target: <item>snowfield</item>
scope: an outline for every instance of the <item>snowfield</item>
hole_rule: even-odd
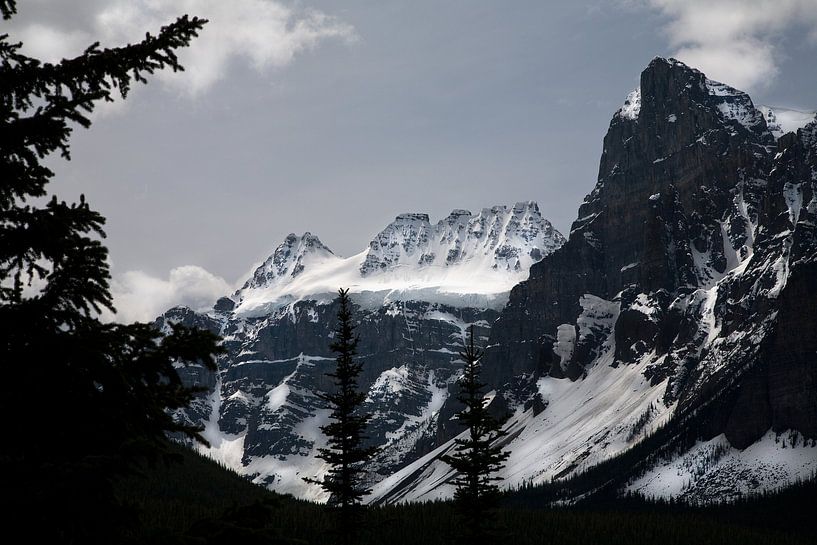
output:
[[[688,451],[663,462],[627,486],[627,490],[649,498],[682,498],[687,500],[705,502],[727,502],[749,494],[776,490],[783,485],[813,478],[817,470],[817,441],[804,439],[798,433],[789,431],[778,433],[770,431],[760,440],[741,451],[732,447],[723,434],[708,441],[700,441]]]
[[[349,288],[356,303],[365,308],[376,308],[392,301],[426,301],[461,307],[501,309],[507,300],[507,293],[514,285],[527,278],[530,266],[562,245],[565,239],[541,214],[536,202],[519,202],[512,207],[496,206],[484,209],[474,216],[467,210],[455,210],[446,218],[433,225],[426,214],[411,213],[401,214],[372,240],[366,250],[347,258],[337,256],[310,232],[300,236],[290,234],[253,276],[232,298],[238,303],[235,314],[242,317],[262,316],[293,302],[308,299],[324,302],[333,300],[339,287]]]
[[[498,474],[504,479],[503,487],[514,488],[527,484],[539,484],[574,473],[622,452],[635,444],[669,419],[674,407],[666,407],[661,400],[667,382],[651,386],[642,373],[654,356],[648,356],[636,365],[613,367],[613,345],[608,343],[607,348],[583,380],[575,381],[550,377],[542,377],[538,383],[539,394],[548,407],[542,412],[535,415],[533,409],[518,410],[504,426],[511,440],[504,445],[511,453],[505,468]],[[454,439],[376,484],[367,502],[402,502],[425,501],[452,497],[453,488],[448,481],[453,477],[452,470],[438,458],[454,446]]]

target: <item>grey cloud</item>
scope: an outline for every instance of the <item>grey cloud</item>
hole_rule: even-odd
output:
[[[658,10],[670,19],[665,28],[675,57],[700,69],[712,78],[748,91],[770,85],[778,73],[783,54],[781,43],[794,27],[803,26],[811,40],[817,35],[817,3],[813,0],[645,0],[647,5]]]
[[[159,28],[185,13],[208,19],[208,23],[190,47],[180,52],[179,58],[186,69],[184,73],[162,72],[156,76],[173,87],[191,95],[199,94],[224,77],[230,64],[236,59],[242,59],[258,71],[288,65],[298,53],[315,47],[322,41],[332,38],[350,41],[356,38],[354,30],[349,24],[317,10],[298,10],[272,0],[183,0],[112,0],[106,3],[97,3],[93,11],[82,10],[86,17],[84,22],[71,17],[56,21],[30,23],[20,28],[17,34],[24,43],[24,51],[52,62],[78,54],[93,41],[99,40],[105,44],[121,44],[140,40],[146,31],[156,32]]]
[[[171,270],[167,279],[152,276],[142,271],[135,270],[119,275],[112,283],[112,292],[117,313],[114,317],[107,311],[104,317],[126,323],[137,321],[150,321],[169,308],[180,305],[187,306],[196,310],[209,309],[219,297],[230,294],[233,288],[223,279],[198,266],[182,266]]]

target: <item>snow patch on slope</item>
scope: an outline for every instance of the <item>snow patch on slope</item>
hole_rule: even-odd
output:
[[[723,434],[708,441],[700,441],[688,451],[662,463],[628,485],[627,490],[646,497],[667,499],[681,497],[692,500],[710,502],[726,502],[748,494],[774,490],[783,484],[809,479],[817,470],[817,442],[802,439],[796,432],[786,432],[779,434],[770,431],[753,445],[741,450],[734,448]]]
[[[568,363],[573,354],[576,340],[576,329],[574,325],[570,324],[562,324],[557,327],[557,331],[556,340],[553,344],[553,353],[560,357],[560,366],[564,372]]]
[[[617,112],[620,117],[631,120],[637,120],[640,113],[641,105],[641,92],[639,87],[628,94],[622,107]]]
[[[546,410],[535,415],[533,409],[524,410],[520,407],[506,424],[505,429],[513,439],[505,446],[511,453],[505,468],[500,472],[503,487],[512,488],[531,483],[536,484],[565,477],[617,454],[633,445],[666,421],[671,415],[674,406],[666,407],[662,400],[667,381],[651,386],[642,371],[655,360],[654,355],[647,355],[635,364],[613,368],[613,345],[605,342],[607,348],[590,369],[585,379],[577,381],[546,376],[537,383],[539,393],[546,404]],[[455,443],[451,440],[376,485],[368,501],[395,503],[450,498],[453,493],[451,468],[439,460],[439,456],[449,451]]]
[[[304,477],[320,479],[325,475],[330,466],[317,457],[318,449],[326,447],[326,440],[320,428],[328,423],[331,410],[322,408],[312,416],[300,422],[295,429],[297,435],[313,444],[311,451],[305,455],[296,454],[283,456],[251,456],[247,465],[241,467],[240,473],[250,476],[255,484],[263,485],[282,494],[291,494],[299,498],[324,503],[329,499],[327,493],[317,485],[306,483]]]
[[[803,197],[801,189],[801,184],[794,184],[787,182],[784,186],[783,196],[787,206],[789,218],[792,226],[796,226],[799,220],[800,212],[803,206]]]
[[[758,108],[766,120],[768,127],[776,139],[789,132],[794,132],[812,122],[817,120],[817,111],[802,111],[791,109],[777,107],[763,106],[758,106]]]
[[[209,443],[209,447],[196,442],[195,448],[201,453],[226,466],[234,469],[240,467],[244,449],[244,435],[233,435],[222,432],[219,427],[219,421],[222,401],[221,394],[222,381],[220,377],[208,399],[210,407],[210,415],[201,436]]]
[[[381,373],[370,388],[370,391],[366,401],[371,402],[374,397],[394,396],[406,388],[409,377],[409,371],[406,365],[389,369]]]

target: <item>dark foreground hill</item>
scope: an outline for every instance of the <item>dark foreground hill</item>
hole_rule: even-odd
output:
[[[676,504],[656,504],[634,499],[592,503],[575,507],[545,510],[528,507],[532,502],[511,495],[507,501],[514,506],[501,509],[498,518],[504,542],[522,545],[538,543],[561,544],[708,544],[813,544],[817,538],[812,510],[817,493],[817,484],[812,481],[779,493],[748,499],[736,504],[698,508]],[[123,540],[135,543],[242,543],[326,543],[332,515],[327,507],[268,492],[210,460],[181,447],[172,447],[180,461],[171,465],[145,468],[142,475],[119,483],[120,500],[138,505],[140,512],[140,529]],[[366,515],[367,532],[361,544],[449,544],[456,530],[456,521],[451,504],[444,502],[369,508]]]

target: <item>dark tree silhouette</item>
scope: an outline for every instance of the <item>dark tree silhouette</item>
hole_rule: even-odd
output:
[[[480,381],[480,359],[483,352],[474,346],[473,325],[469,332],[469,337],[460,356],[465,362],[463,374],[459,381],[460,392],[457,399],[465,406],[454,416],[467,430],[467,436],[456,439],[453,453],[444,455],[440,458],[457,472],[453,482],[456,486],[455,499],[460,514],[464,520],[459,537],[463,543],[492,543],[492,527],[493,511],[497,505],[499,492],[497,471],[502,468],[509,455],[496,441],[506,435],[498,421],[489,413],[483,389],[486,385]]]
[[[183,386],[173,365],[193,362],[213,368],[218,339],[211,333],[177,327],[165,337],[148,324],[119,325],[100,321],[102,309],[114,310],[109,285],[108,251],[102,243],[104,218],[81,197],[78,203],[65,203],[45,190],[54,174],[42,161],[56,152],[70,160],[68,140],[75,126],[87,128],[96,102],[112,100],[115,92],[125,99],[132,84],[161,69],[181,70],[174,50],[187,45],[207,21],[184,16],[134,45],[109,49],[93,44],[81,55],[52,65],[24,55],[8,35],[0,35],[0,367],[0,417],[5,438],[0,444],[1,509],[6,535],[25,535],[25,541],[51,543],[112,543],[134,514],[117,503],[112,486],[113,479],[136,468],[136,462],[162,454],[167,433],[183,434],[200,441],[199,428],[177,423],[171,413],[189,403],[197,390]],[[1,0],[0,11],[7,20],[17,11],[15,1]]]
[[[309,482],[319,484],[330,496],[329,504],[338,508],[337,529],[339,541],[344,544],[354,543],[360,524],[360,501],[371,491],[361,482],[365,471],[364,465],[377,451],[376,447],[364,445],[366,426],[372,415],[362,414],[360,408],[366,396],[359,388],[357,380],[363,365],[355,359],[359,338],[354,332],[351,304],[347,289],[339,289],[338,294],[338,322],[330,349],[337,354],[335,371],[326,375],[334,380],[334,391],[321,396],[331,407],[330,423],[320,428],[327,438],[327,448],[320,448],[318,456],[332,467],[322,479],[305,479]]]

